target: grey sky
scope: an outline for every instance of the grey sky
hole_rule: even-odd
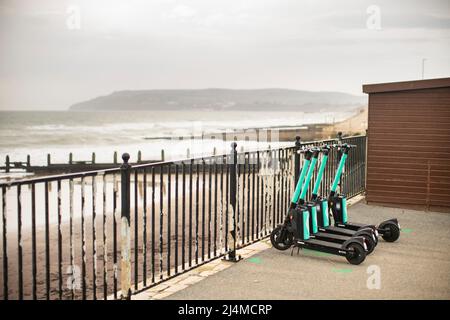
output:
[[[420,79],[422,58],[426,58],[425,78],[450,77],[450,1],[382,0],[363,1],[309,0],[198,0],[191,1],[159,0],[144,1],[138,0],[121,1],[111,0],[66,0],[0,1],[0,109],[65,109],[71,104],[122,89],[196,88],[218,87],[235,88],[262,88],[273,87],[323,91],[339,91],[361,94],[361,84],[368,83]],[[381,11],[381,30],[369,29],[366,22],[371,15],[366,12],[370,5],[377,5]],[[71,5],[80,10],[80,29],[71,29],[66,25],[75,20]]]

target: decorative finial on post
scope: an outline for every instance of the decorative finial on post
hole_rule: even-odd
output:
[[[301,145],[301,138],[300,136],[296,136],[295,138],[296,142],[295,141],[295,145],[298,149]]]
[[[130,158],[130,155],[127,153],[123,153],[122,155],[123,165],[129,165],[128,162]]]
[[[342,132],[338,132],[338,139],[340,143],[342,140]]]
[[[236,163],[237,165],[237,142],[232,142],[231,145],[231,164],[235,165]]]

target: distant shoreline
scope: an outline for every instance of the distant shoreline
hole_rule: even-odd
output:
[[[314,123],[301,125],[270,126],[249,128],[243,129],[235,129],[226,131],[206,132],[199,135],[171,136],[150,136],[144,137],[144,140],[178,140],[209,139],[220,139],[225,141],[227,136],[231,135],[235,135],[238,140],[251,140],[255,141],[255,134],[258,140],[260,131],[267,131],[270,136],[270,131],[274,130],[278,130],[279,137],[279,141],[293,141],[296,136],[300,136],[303,141],[307,141],[333,138],[338,131],[344,131],[345,135],[362,134],[366,127],[364,120],[367,119],[367,107],[362,107],[357,109],[357,114],[336,123]]]

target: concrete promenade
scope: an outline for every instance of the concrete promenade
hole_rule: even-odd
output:
[[[450,299],[450,214],[398,209],[367,205],[362,201],[348,208],[350,219],[360,222],[375,223],[391,217],[398,217],[402,228],[401,236],[398,242],[388,243],[380,238],[380,242],[374,253],[368,257],[363,264],[356,266],[348,264],[345,258],[307,250],[296,252],[291,257],[291,250],[283,252],[275,250],[267,239],[241,250],[244,260],[235,264],[217,260],[199,268],[191,274],[161,285],[135,296],[134,299],[272,299]],[[379,282],[373,272],[379,273]]]

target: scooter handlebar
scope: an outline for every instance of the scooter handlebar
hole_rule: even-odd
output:
[[[296,152],[300,154],[302,153],[320,151],[318,152],[323,152],[328,151],[333,148],[341,148],[348,149],[355,148],[358,146],[351,144],[346,143],[342,144],[334,144],[328,145],[330,144],[326,144],[319,146],[317,146],[307,147],[304,146],[299,150]]]
[[[358,146],[356,145],[354,145],[345,143],[337,146],[341,148],[348,148],[346,149],[355,148]]]
[[[309,151],[310,152],[314,152],[316,151],[321,152],[328,151],[332,148],[337,147],[337,145],[331,145],[325,144],[320,146],[304,147],[296,152],[299,153],[305,153]]]
[[[310,152],[314,151],[309,147],[307,147],[303,146],[300,150],[297,150],[297,153],[300,154]]]
[[[333,145],[323,144],[325,145],[319,146],[319,147],[321,151],[329,151],[332,147],[333,149]]]

